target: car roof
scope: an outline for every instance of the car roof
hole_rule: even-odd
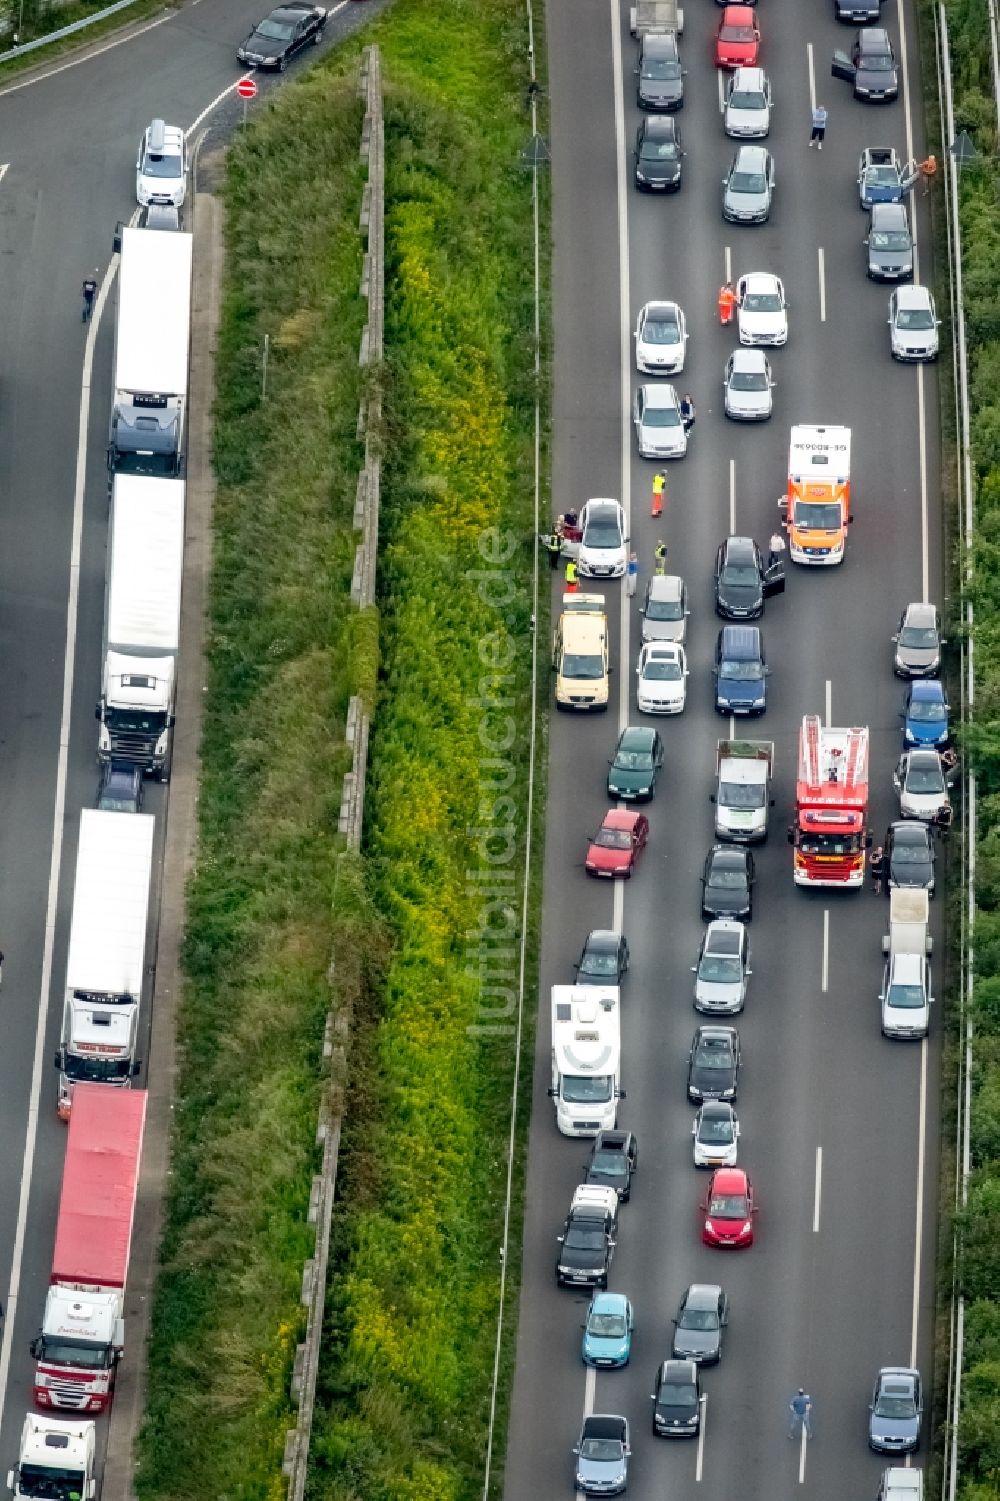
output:
[[[775,274],[767,272],[749,272],[742,277],[747,291],[758,291],[776,290],[779,280]]]
[[[648,384],[643,387],[643,398],[646,406],[664,408],[680,406],[675,387],[669,383],[661,383],[659,384]]]
[[[865,28],[857,33],[856,41],[861,51],[874,52],[892,50],[888,33],[885,28]]]
[[[909,751],[909,766],[928,766],[932,764],[940,766],[940,756],[936,750],[929,748],[922,748]]]
[[[276,7],[269,14],[268,19],[280,19],[290,21],[296,21],[301,19],[304,13],[308,13],[314,8],[310,6],[289,6]]]
[[[671,32],[656,34],[650,34],[642,37],[642,53],[643,57],[651,56],[661,58],[676,59],[679,55],[679,49],[676,34]]]
[[[720,652],[728,656],[746,660],[758,660],[761,655],[761,635],[760,628],[754,625],[736,625],[730,624],[721,627],[719,635]]]
[[[606,1147],[614,1149],[626,1147],[632,1137],[630,1132],[614,1130],[600,1130],[595,1139],[594,1151],[601,1147]]]
[[[736,1034],[736,1029],[730,1025],[710,1024],[702,1024],[696,1029],[695,1038],[700,1039],[734,1041]]]
[[[919,1380],[919,1372],[913,1368],[894,1367],[890,1366],[881,1368],[878,1374],[878,1383],[881,1385],[889,1381],[898,1383],[910,1390]]]
[[[697,1381],[695,1361],[688,1359],[667,1359],[661,1364],[660,1375],[661,1382],[666,1381],[678,1382],[685,1380],[693,1384]]]
[[[657,733],[654,729],[644,726],[628,726],[621,734],[619,741],[619,748],[639,748],[652,747]]]
[[[939,679],[919,679],[911,683],[909,692],[910,700],[943,701],[945,695],[943,685]]]
[[[689,1308],[714,1308],[717,1304],[722,1291],[720,1285],[694,1283],[689,1286],[686,1292],[684,1300]]]
[[[617,949],[621,940],[621,936],[616,930],[594,929],[588,935],[585,947],[605,947]]]
[[[647,136],[674,139],[678,131],[678,122],[669,116],[653,115],[644,117],[641,128]]]
[[[619,1312],[624,1314],[627,1308],[628,1300],[624,1294],[615,1292],[603,1291],[595,1293],[592,1302],[593,1311],[608,1312]]]
[[[734,70],[733,81],[733,88],[741,87],[748,90],[762,88],[765,80],[764,69],[758,66],[740,65]]]
[[[908,228],[908,218],[905,205],[901,203],[875,203],[872,207],[872,225],[885,223],[887,227],[900,226]]]
[[[727,557],[745,555],[748,559],[752,559],[754,554],[754,542],[751,537],[732,535],[725,539],[723,546]]]
[[[679,602],[683,591],[683,581],[679,575],[665,575],[663,576],[655,576],[650,580],[648,593],[651,599],[662,601]]]
[[[731,357],[732,371],[757,372],[766,370],[767,362],[766,356],[763,350],[754,348],[741,348],[734,351]]]
[[[631,831],[635,829],[645,815],[632,810],[615,808],[608,811],[602,823],[602,827],[606,828]]]
[[[709,925],[703,941],[705,951],[713,954],[736,955],[741,952],[744,935],[744,925],[739,922],[717,920]]]
[[[747,1188],[747,1176],[745,1170],[738,1168],[721,1168],[716,1170],[713,1176],[712,1183],[714,1189],[721,1192],[745,1193]]]
[[[669,660],[679,663],[684,652],[684,646],[678,642],[654,639],[642,645],[640,654],[646,662],[658,659],[662,661]]]
[[[599,1437],[622,1440],[627,1430],[627,1421],[623,1416],[604,1414],[589,1414],[584,1418],[582,1432],[586,1437]]]
[[[911,284],[897,287],[895,291],[897,307],[907,309],[929,309],[932,302],[932,295],[929,289],[919,284]]]
[[[643,307],[641,311],[648,317],[656,317],[664,319],[671,318],[678,322],[679,318],[679,307],[676,302],[669,300],[649,300]]]
[[[932,603],[912,602],[905,607],[904,620],[906,624],[924,627],[937,626],[937,607]]]
[[[717,844],[712,847],[710,854],[715,863],[723,866],[740,867],[745,867],[748,851],[741,847],[723,844]]]
[[[893,822],[890,826],[889,833],[895,843],[920,844],[926,846],[931,845],[931,837],[929,828],[919,820],[905,819]]]
[[[708,1100],[703,1102],[699,1109],[699,1114],[706,1119],[721,1118],[732,1119],[735,1113],[733,1107],[729,1102],[718,1100]]]
[[[593,498],[586,502],[583,512],[584,516],[590,516],[611,513],[617,521],[622,516],[622,508],[616,499],[608,498]]]
[[[741,170],[751,170],[764,171],[769,154],[766,148],[755,145],[743,144],[738,147],[735,155],[734,164],[738,164]]]

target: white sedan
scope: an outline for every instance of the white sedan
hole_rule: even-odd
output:
[[[686,683],[688,675],[685,650],[680,644],[666,641],[650,641],[641,647],[637,672],[637,707],[644,713],[675,714],[683,711],[686,701]]]
[[[732,1105],[726,1102],[713,1100],[704,1102],[696,1116],[692,1128],[694,1166],[699,1167],[734,1167],[737,1161],[739,1130],[739,1122]]]
[[[772,415],[773,405],[772,393],[774,384],[769,363],[762,349],[739,349],[730,356],[725,369],[724,382],[724,407],[727,418],[743,421],[759,421],[768,419]]]
[[[636,391],[633,401],[632,416],[640,456],[644,458],[683,458],[687,452],[688,434],[683,421],[676,389],[672,384],[643,385]]]
[[[737,318],[740,343],[744,345],[783,346],[788,338],[787,307],[783,285],[779,278],[769,273],[750,273],[740,278],[737,284]]]
[[[683,371],[688,336],[685,315],[679,305],[672,301],[649,301],[639,312],[634,335],[636,346],[635,355],[638,372],[654,375],[676,375]]]

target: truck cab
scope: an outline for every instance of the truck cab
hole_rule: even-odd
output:
[[[96,1446],[96,1429],[93,1421],[66,1421],[30,1413],[25,1418],[17,1464],[7,1475],[8,1487],[15,1498],[36,1501],[68,1501],[69,1497],[79,1497],[81,1501],[90,1501],[96,1494],[95,1460]]]
[[[138,1029],[139,997],[128,995],[119,998],[103,997],[99,999],[76,994],[66,997],[61,1042],[54,1061],[60,1073],[57,1112],[61,1120],[69,1120],[74,1085],[81,1082],[98,1083],[127,1087],[140,1071],[141,1061],[135,1057]]]

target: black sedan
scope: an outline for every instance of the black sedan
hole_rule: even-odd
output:
[[[740,1045],[738,1032],[731,1026],[705,1025],[696,1029],[689,1055],[687,1093],[690,1100],[697,1102],[708,1100],[732,1101],[737,1097],[740,1060]]]
[[[832,76],[852,83],[854,97],[863,101],[879,103],[894,101],[898,96],[898,69],[888,32],[879,26],[857,31],[850,55],[842,51],[835,51],[831,68]]]
[[[621,985],[628,970],[630,959],[628,943],[624,936],[612,930],[597,929],[590,932],[585,942],[580,959],[576,966],[576,983],[582,985]]]
[[[755,619],[763,614],[765,599],[784,591],[785,583],[783,565],[779,562],[766,569],[759,547],[751,537],[730,536],[721,545],[717,554],[715,569],[715,606],[717,614],[731,620]]]
[[[290,59],[308,44],[318,44],[323,34],[327,19],[327,10],[321,7],[289,3],[274,9],[266,18],[255,24],[250,34],[237,50],[237,59],[251,68],[270,68],[284,71]]]
[[[721,1359],[723,1330],[728,1320],[728,1299],[720,1286],[708,1284],[691,1284],[685,1292],[674,1320],[675,1331],[673,1339],[672,1354],[675,1359],[688,1359],[703,1365],[715,1364]]]
[[[755,877],[753,856],[747,848],[720,844],[713,846],[706,858],[702,880],[702,914],[704,918],[744,918],[748,920],[752,917],[752,889]]]
[[[610,1187],[616,1191],[620,1203],[626,1203],[630,1197],[632,1176],[637,1171],[638,1151],[635,1136],[630,1132],[604,1130],[597,1133],[586,1169],[585,1184],[593,1186]]]
[[[886,833],[884,850],[887,892],[894,888],[904,887],[926,889],[932,896],[935,888],[935,851],[930,828],[924,823],[914,820],[900,820],[890,825]]]
[[[652,116],[643,120],[637,132],[635,151],[634,179],[637,189],[648,191],[671,192],[679,190],[682,178],[682,153],[679,125],[672,116]]]

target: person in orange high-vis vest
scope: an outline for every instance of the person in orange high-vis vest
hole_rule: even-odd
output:
[[[737,306],[737,299],[735,291],[731,284],[725,284],[720,290],[718,296],[718,308],[720,323],[724,326],[731,323]]]
[[[919,169],[923,185],[923,195],[927,195],[937,171],[937,164],[935,156],[931,153],[925,160],[919,163]]]

